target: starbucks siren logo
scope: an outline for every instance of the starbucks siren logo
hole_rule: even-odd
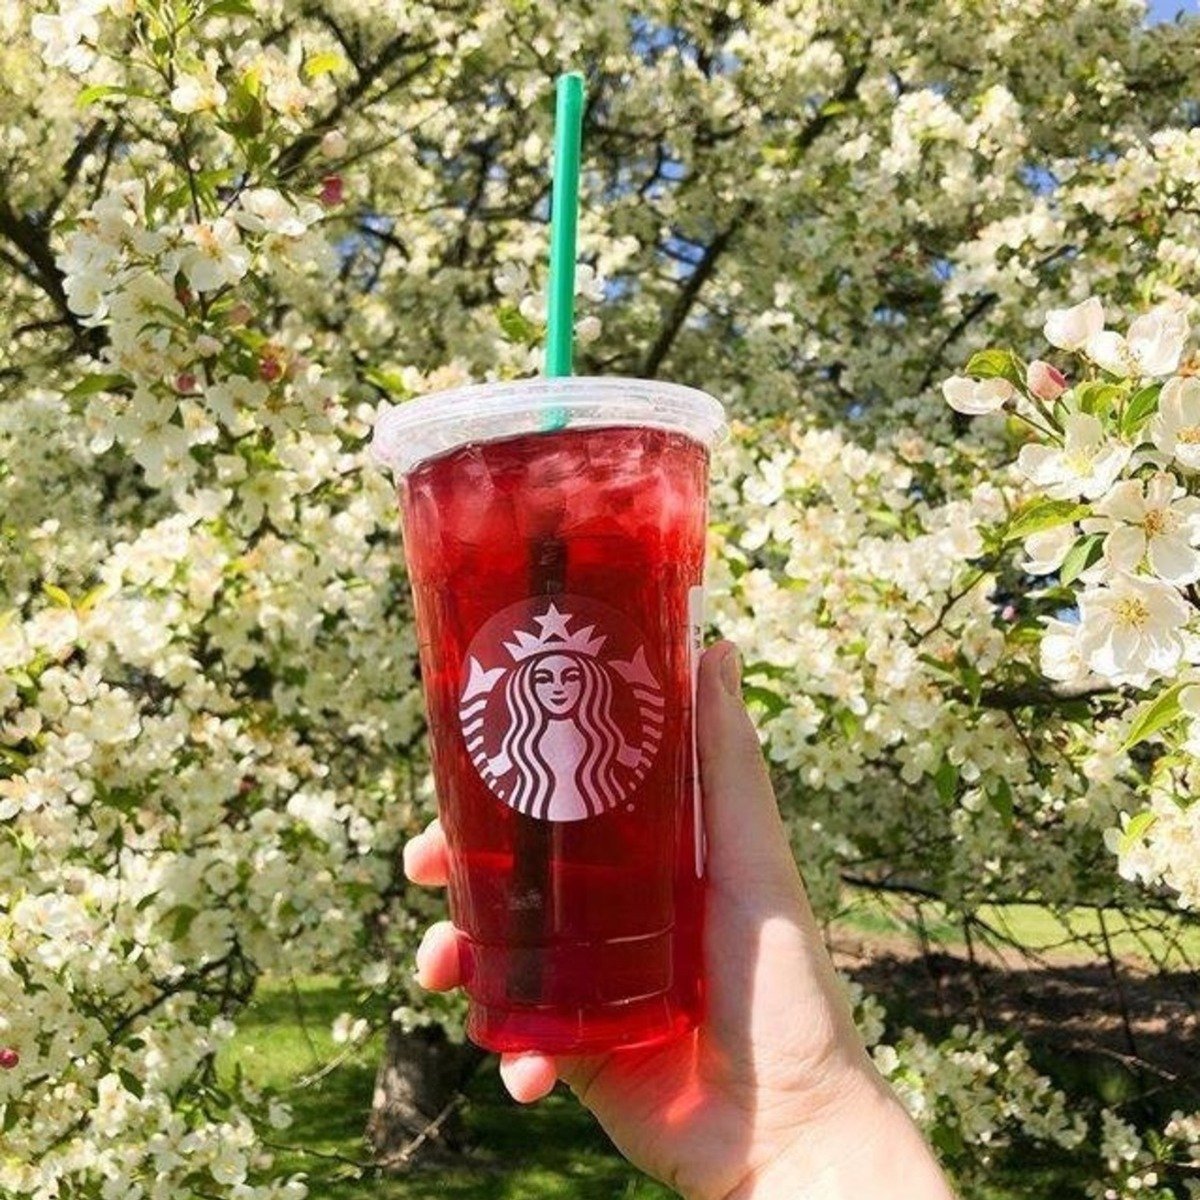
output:
[[[509,806],[527,815],[550,821],[575,821],[602,814],[624,804],[641,782],[655,759],[662,737],[664,702],[662,689],[648,661],[642,636],[622,614],[586,597],[561,595],[524,600],[503,610],[479,629],[468,650],[460,701],[460,720],[469,755],[488,788]]]

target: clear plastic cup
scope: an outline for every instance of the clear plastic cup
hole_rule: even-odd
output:
[[[703,841],[692,712],[702,605],[709,450],[724,433],[723,409],[705,393],[671,384],[627,379],[571,377],[475,386],[422,398],[385,411],[376,422],[373,450],[397,476],[406,559],[413,589],[439,811],[451,851],[450,910],[462,936],[470,1037],[487,1049],[579,1053],[664,1040],[694,1027],[702,1009]]]

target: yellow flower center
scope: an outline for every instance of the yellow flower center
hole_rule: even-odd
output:
[[[208,225],[201,225],[196,228],[194,235],[195,243],[202,253],[213,258],[219,258],[221,254],[221,247],[214,231]]]
[[[1148,509],[1143,519],[1142,525],[1147,537],[1152,538],[1173,533],[1178,528],[1178,519],[1175,513],[1168,508]]]
[[[1177,441],[1187,444],[1195,444],[1200,443],[1200,425],[1194,425],[1181,428],[1177,431],[1176,436]]]
[[[1140,597],[1130,596],[1119,601],[1116,606],[1116,615],[1118,623],[1127,628],[1142,629],[1148,623],[1150,616],[1148,606]]]

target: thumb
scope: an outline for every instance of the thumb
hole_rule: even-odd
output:
[[[701,660],[698,688],[698,741],[711,881],[715,887],[745,888],[749,882],[794,894],[802,889],[756,731],[742,699],[740,655],[732,644],[722,640],[708,649]]]

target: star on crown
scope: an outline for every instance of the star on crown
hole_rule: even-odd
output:
[[[515,642],[505,642],[504,647],[517,663],[536,654],[565,651],[595,657],[607,639],[605,635],[594,636],[595,624],[588,625],[575,632],[569,632],[568,627],[573,618],[571,614],[560,612],[552,601],[545,614],[533,620],[542,629],[539,636],[524,630],[515,630]]]

